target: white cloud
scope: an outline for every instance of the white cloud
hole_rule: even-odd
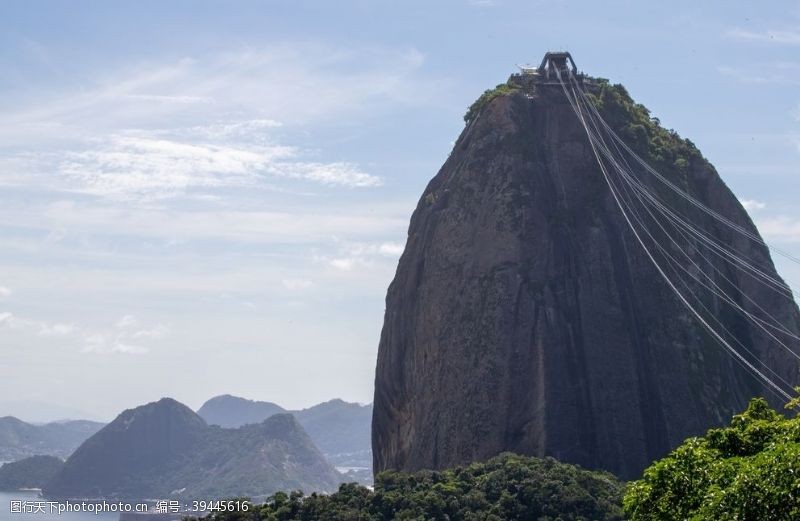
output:
[[[772,218],[759,219],[757,223],[758,228],[761,233],[770,240],[788,242],[800,242],[800,220],[786,216],[781,216]]]
[[[347,242],[339,241],[339,255],[319,258],[330,266],[338,270],[345,271],[352,271],[356,266],[365,267],[370,267],[374,265],[377,258],[390,258],[395,259],[401,255],[404,249],[404,244],[396,242],[366,243],[362,242]]]
[[[39,335],[44,336],[62,336],[69,335],[77,331],[78,329],[76,325],[72,323],[56,323],[52,324],[42,323],[39,330]]]
[[[115,353],[132,354],[145,354],[149,352],[149,348],[145,347],[118,342],[111,346],[111,352]]]
[[[359,260],[355,258],[334,258],[329,260],[329,264],[333,267],[339,270],[348,271],[352,270],[353,268]]]
[[[107,354],[149,354],[150,348],[143,346],[129,343],[125,334],[92,333],[85,336],[83,348],[80,350],[84,353]]]
[[[0,327],[7,327],[15,329],[20,329],[35,330],[39,336],[65,336],[75,333],[78,329],[75,324],[67,323],[49,323],[45,321],[31,319],[18,316],[10,312],[4,312],[0,314]]]
[[[5,327],[14,328],[25,327],[26,323],[20,319],[10,312],[0,312],[0,327]]]
[[[132,100],[138,100],[152,102],[185,104],[208,103],[213,102],[213,99],[205,96],[169,95],[137,94],[131,94],[126,97]]]
[[[0,208],[0,219],[14,217],[20,226],[25,225],[43,232],[56,231],[50,242],[58,242],[74,233],[82,236],[108,233],[108,223],[114,222],[114,233],[120,236],[148,238],[167,241],[220,240],[257,244],[281,243],[286,244],[298,244],[330,241],[331,236],[346,236],[360,239],[375,236],[399,236],[406,229],[409,209],[414,207],[405,201],[383,203],[377,212],[371,211],[372,207],[362,205],[332,206],[325,208],[299,206],[289,209],[261,209],[245,210],[206,208],[196,210],[152,207],[140,207],[127,208],[116,205],[79,203],[72,201],[57,201],[28,214],[25,208]]]
[[[48,99],[39,97],[30,105],[8,114],[0,126],[0,139],[6,144],[55,139],[96,137],[130,128],[167,128],[179,120],[204,125],[220,117],[277,119],[294,125],[333,119],[345,113],[351,116],[390,110],[398,105],[424,105],[438,102],[448,94],[447,81],[428,77],[423,69],[425,57],[419,50],[380,48],[342,49],[313,44],[292,42],[259,48],[246,47],[202,56],[154,63],[141,63],[111,71],[97,72],[82,82],[83,88],[74,92],[62,92]]]
[[[134,316],[129,314],[122,317],[115,323],[115,327],[121,329],[126,329],[137,326],[139,323],[138,319]]]
[[[280,282],[282,282],[283,286],[290,291],[300,291],[308,289],[313,286],[313,281],[309,279],[284,279]]]
[[[382,255],[390,257],[399,257],[403,253],[405,245],[401,243],[386,242],[379,245],[378,252]]]
[[[741,199],[740,202],[745,209],[751,211],[760,210],[766,208],[766,204],[762,202],[756,200],[746,199]]]
[[[357,258],[361,258],[374,256],[393,257],[391,258],[399,257],[402,253],[404,249],[404,244],[397,242],[365,243],[363,242],[343,242],[341,248],[345,251],[347,251],[349,255]]]
[[[736,28],[727,32],[728,36],[734,39],[744,41],[763,42],[788,45],[800,45],[800,31],[792,29],[790,30],[767,30],[758,32]]]
[[[784,84],[793,85],[800,84],[800,63],[788,62],[761,62],[745,67],[734,67],[722,65],[717,67],[717,71],[721,74],[728,76],[741,83],[762,84]]]
[[[6,327],[16,329],[30,328],[39,326],[42,323],[26,318],[20,317],[11,312],[0,312],[0,327]]]
[[[306,151],[269,135],[286,121],[295,132],[307,125],[333,121],[345,114],[350,121],[407,106],[436,103],[447,94],[446,81],[428,78],[422,69],[426,56],[415,49],[338,49],[318,45],[293,43],[258,49],[248,48],[162,63],[144,63],[85,79],[88,86],[75,93],[58,92],[4,114],[0,127],[0,139],[11,152],[0,158],[0,184],[82,192],[121,201],[155,200],[186,195],[201,197],[225,187],[269,187],[269,179],[302,180],[329,186],[370,187],[381,185],[381,178],[344,158],[318,159],[327,151]]]
[[[165,325],[161,324],[151,329],[142,329],[134,332],[130,334],[130,338],[135,339],[149,338],[153,339],[160,338],[167,334],[169,328]]]
[[[265,187],[269,178],[301,179],[327,185],[358,188],[380,186],[380,178],[362,171],[357,165],[341,162],[309,162],[299,159],[302,153],[294,147],[272,144],[257,144],[248,142],[248,137],[232,142],[228,138],[258,122],[241,121],[225,125],[207,128],[206,135],[219,137],[217,142],[192,141],[188,135],[181,140],[162,138],[158,131],[147,133],[139,131],[125,135],[113,135],[97,142],[93,148],[78,152],[66,152],[55,169],[69,180],[74,190],[115,200],[147,200],[168,198],[185,195],[192,190],[206,191],[230,187]],[[195,133],[199,129],[188,129],[187,134]]]
[[[28,331],[42,337],[59,337],[73,345],[77,342],[82,345],[81,352],[88,353],[103,353],[144,354],[150,351],[149,347],[140,345],[140,341],[157,339],[163,337],[168,331],[168,326],[160,325],[150,329],[136,329],[140,322],[133,315],[125,315],[111,327],[102,328],[80,327],[74,323],[50,322],[19,317],[10,312],[0,312],[0,328],[6,327],[23,331]]]
[[[0,286],[0,298],[4,298],[8,297],[13,293],[11,289],[7,287],[3,286]]]

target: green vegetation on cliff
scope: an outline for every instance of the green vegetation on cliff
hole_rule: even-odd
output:
[[[495,88],[486,90],[475,102],[473,102],[464,116],[464,120],[467,124],[475,118],[483,106],[487,104],[496,97],[518,90],[517,86],[506,83],[502,83],[497,85]]]
[[[678,519],[689,519],[699,521],[727,519],[752,520],[781,520],[800,519],[800,417],[788,419],[775,411],[762,399],[753,399],[745,412],[734,417],[729,427],[710,430],[703,438],[690,438],[666,457],[649,467],[641,480],[633,483],[626,492],[624,503],[626,513],[632,521],[648,521]]]
[[[702,154],[690,140],[682,138],[673,130],[662,127],[659,119],[651,116],[650,111],[643,105],[635,102],[630,96],[625,87],[619,84],[610,84],[606,79],[596,79],[587,94],[606,122],[619,133],[621,138],[653,167],[674,181],[688,172],[689,165],[694,161],[702,160]]]
[[[443,471],[425,471],[414,473],[383,472],[377,476],[374,491],[355,484],[342,485],[335,494],[304,496],[301,492],[275,494],[264,504],[244,513],[224,513],[214,515],[211,521],[283,521],[306,520],[310,521],[337,520],[379,521],[420,519],[479,520],[535,519],[540,520],[622,520],[621,505],[623,484],[609,473],[589,471],[548,458],[542,459],[504,454],[485,462]]]

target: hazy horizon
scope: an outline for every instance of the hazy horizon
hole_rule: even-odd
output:
[[[245,2],[191,1],[122,3],[9,1],[0,4],[0,198],[0,350],[0,401],[44,402],[109,420],[123,410],[168,396],[196,409],[211,396],[230,394],[298,410],[336,397],[358,403],[372,402],[374,368],[387,288],[404,245],[409,218],[424,187],[440,168],[463,126],[463,112],[486,89],[505,81],[518,63],[538,63],[548,49],[569,49],[581,71],[621,83],[667,127],[694,142],[748,209],[767,240],[800,257],[800,213],[793,190],[800,165],[800,3],[780,2],[767,11],[760,6],[680,1],[664,4],[479,0],[390,3]],[[781,274],[797,288],[800,269],[775,259]]]
[[[133,408],[165,398],[175,398],[171,396],[163,396],[150,401],[122,408],[109,417],[101,417],[91,412],[72,407],[68,407],[46,402],[6,401],[0,401],[0,418],[10,416],[32,424],[39,424],[75,420],[86,420],[107,423],[115,419],[117,415],[128,409]],[[239,398],[260,402],[271,402],[289,411],[302,410],[341,398],[335,397],[296,408],[288,407],[270,400],[260,400],[242,396],[230,395]],[[214,395],[196,404],[188,403],[177,400],[196,412],[209,400],[230,393],[224,393],[220,395]],[[356,403],[361,406],[369,406],[373,402],[356,402],[351,401],[347,403]]]

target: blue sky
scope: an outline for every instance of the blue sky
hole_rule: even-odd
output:
[[[538,63],[545,50],[569,49],[583,72],[621,82],[665,124],[696,143],[747,207],[769,240],[800,255],[800,213],[796,197],[800,158],[800,3],[772,2],[769,9],[746,2],[602,2],[473,0],[433,2],[105,1],[4,1],[0,8],[0,401],[23,400],[75,406],[98,418],[110,418],[124,408],[169,395],[196,407],[207,397],[226,392],[300,408],[333,397],[369,402],[385,292],[405,240],[408,219],[426,182],[436,173],[462,127],[465,108],[485,89],[504,81],[518,63]],[[797,288],[800,271],[778,264],[789,281]]]

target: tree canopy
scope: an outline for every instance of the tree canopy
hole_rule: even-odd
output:
[[[728,519],[743,520],[789,520],[800,519],[800,417],[788,418],[772,409],[764,399],[756,398],[751,401],[746,411],[734,417],[729,427],[709,430],[705,437],[690,438],[666,457],[656,462],[646,470],[642,479],[631,484],[625,494],[624,507],[626,515],[633,521],[688,519],[698,521]]]
[[[513,519],[560,520],[622,520],[621,504],[623,484],[610,474],[585,470],[579,467],[558,462],[551,458],[539,459],[510,454],[503,454],[485,462],[443,471],[424,471],[415,473],[385,472],[377,476],[374,491],[356,484],[343,484],[335,494],[305,496],[300,492],[274,494],[266,502],[243,513],[217,513],[211,521],[345,521],[349,520],[370,521],[445,519],[467,521],[478,520],[497,521]]]

